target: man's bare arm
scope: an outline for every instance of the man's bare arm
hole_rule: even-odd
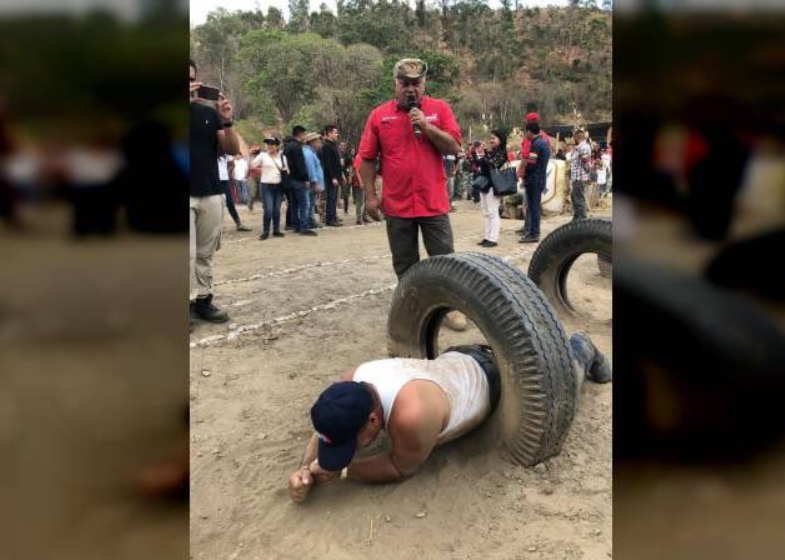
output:
[[[354,460],[349,466],[347,474],[348,478],[367,482],[380,482],[395,481],[414,474],[426,460],[435,446],[441,429],[442,423],[437,415],[423,412],[421,405],[418,404],[408,409],[397,409],[391,419],[389,432],[392,442],[392,450],[366,458]]]

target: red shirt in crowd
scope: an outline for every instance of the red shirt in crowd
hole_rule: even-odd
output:
[[[445,184],[446,178],[442,155],[423,133],[418,140],[415,135],[406,110],[399,107],[396,99],[375,108],[368,117],[357,155],[364,160],[374,160],[381,154],[381,168],[384,174],[382,208],[385,215],[407,218],[428,217],[446,214],[450,209],[450,202]],[[421,100],[421,109],[429,123],[448,133],[460,144],[461,140],[460,128],[449,105],[441,100],[423,96]]]
[[[524,138],[521,145],[521,160],[528,160],[531,148],[531,140],[525,137]],[[544,130],[541,130],[540,137],[550,144],[549,136],[547,134]]]

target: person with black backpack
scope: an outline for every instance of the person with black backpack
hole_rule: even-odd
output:
[[[283,153],[287,163],[289,174],[286,192],[288,208],[286,218],[286,229],[290,229],[296,232],[306,231],[311,233],[310,199],[309,178],[303,152],[303,139],[306,133],[306,129],[299,125],[295,125],[292,131],[292,137],[285,143]]]

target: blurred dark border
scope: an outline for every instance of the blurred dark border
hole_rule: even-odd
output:
[[[756,9],[754,2],[713,6],[707,2],[695,9],[656,2],[617,2],[614,17],[614,315],[614,557],[623,559],[686,558],[781,558],[785,547],[780,524],[785,514],[785,417],[781,404],[785,381],[785,271],[780,258],[785,237],[785,33],[785,9]]]
[[[88,11],[64,6],[43,11],[32,2],[12,12],[7,5],[0,9],[0,255],[0,458],[0,558],[7,560],[38,559],[176,559],[188,557],[188,474],[166,492],[157,491],[154,478],[167,475],[162,468],[175,463],[187,465],[188,445],[188,308],[188,171],[187,116],[188,16],[186,2],[95,2]]]

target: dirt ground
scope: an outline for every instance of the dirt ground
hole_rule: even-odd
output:
[[[189,357],[183,339],[187,311],[183,295],[187,280],[187,238],[122,235],[109,239],[92,239],[77,242],[67,238],[68,215],[64,207],[49,207],[33,211],[31,231],[26,235],[0,236],[0,246],[8,266],[0,266],[0,408],[0,524],[4,529],[0,545],[0,558],[11,560],[50,558],[81,560],[94,558],[168,560],[187,555],[188,516],[186,503],[146,500],[136,491],[133,476],[167,455],[185,436],[183,410],[188,401],[185,375]]]
[[[326,558],[340,560],[373,558],[382,559],[601,559],[611,557],[611,386],[584,385],[576,418],[561,454],[532,470],[505,463],[495,451],[488,452],[482,444],[487,435],[483,429],[435,451],[420,472],[402,483],[376,485],[342,482],[315,488],[305,503],[296,505],[289,499],[285,481],[298,466],[305,445],[312,432],[308,412],[316,396],[344,370],[370,360],[386,357],[386,319],[395,280],[383,225],[321,229],[317,238],[287,237],[259,242],[260,209],[251,216],[240,206],[243,220],[255,228],[252,233],[237,233],[227,216],[223,244],[215,260],[216,302],[230,311],[233,320],[227,325],[199,324],[191,336],[191,558],[241,560]],[[595,258],[579,261],[569,288],[578,307],[602,320],[611,317],[610,280],[599,276]],[[477,250],[485,228],[479,206],[461,201],[451,218],[458,251]],[[505,258],[525,271],[535,246],[518,244],[514,231],[522,222],[503,220],[499,247],[483,250]],[[580,320],[565,324],[568,333],[585,328],[604,352],[612,350],[610,322]],[[543,236],[570,218],[562,216],[543,219]]]

